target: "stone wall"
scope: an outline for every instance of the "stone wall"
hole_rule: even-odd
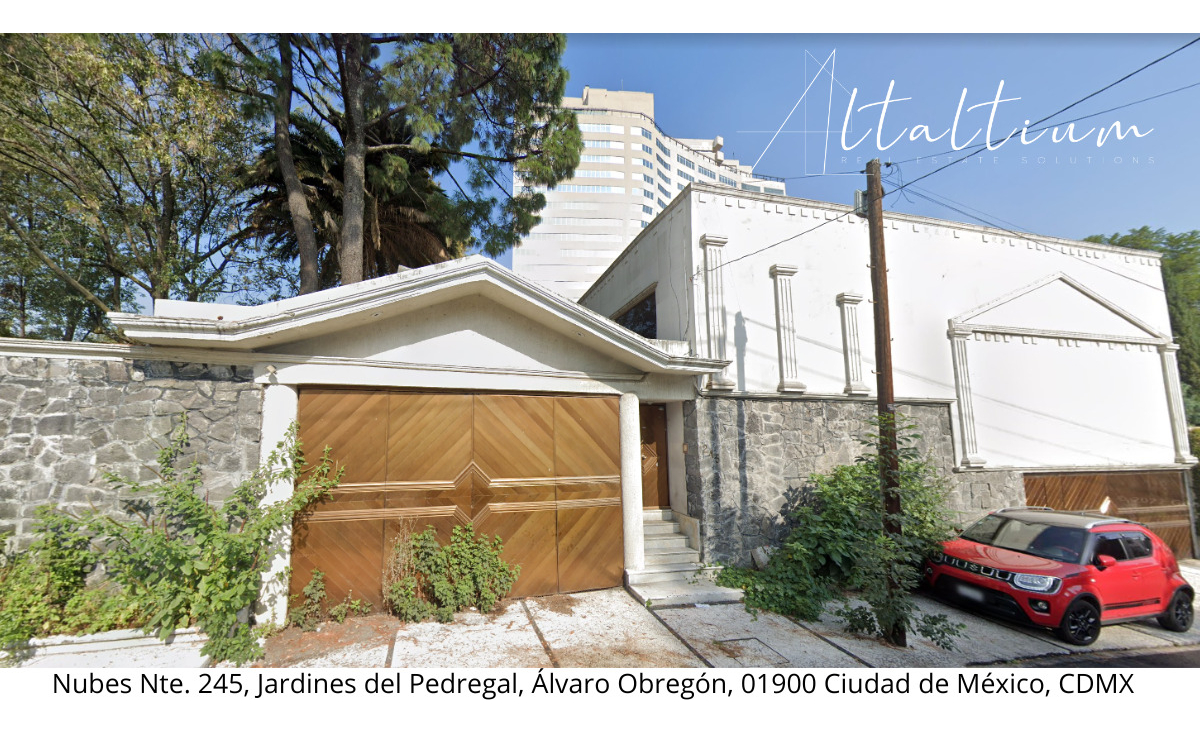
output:
[[[702,397],[684,404],[684,432],[688,450],[685,456],[689,515],[700,520],[702,559],[707,562],[748,565],[751,551],[761,545],[777,546],[788,531],[783,515],[785,508],[801,494],[811,474],[827,472],[839,465],[850,463],[867,449],[861,440],[869,432],[876,407],[874,400],[841,400]],[[948,404],[903,405],[900,410],[917,424],[916,430],[922,437],[917,448],[930,457],[951,488],[950,508],[966,519],[996,508],[1024,503],[1023,478],[1018,471],[953,472],[954,462],[950,412]]]
[[[76,512],[93,507],[117,516],[130,496],[111,487],[103,474],[109,472],[141,481],[152,481],[158,449],[166,443],[181,413],[187,412],[191,442],[183,457],[184,464],[197,460],[203,468],[207,498],[218,502],[258,466],[262,392],[247,367],[126,360],[27,358],[0,355],[0,534],[11,533],[17,548],[24,548],[32,539],[33,514],[38,505],[53,504]]]

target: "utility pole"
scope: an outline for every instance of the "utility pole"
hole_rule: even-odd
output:
[[[901,507],[899,488],[899,459],[896,426],[886,258],[884,242],[883,195],[880,160],[876,158],[867,163],[868,224],[870,247],[870,260],[873,306],[879,426],[879,452],[881,471],[881,482],[885,515],[884,528],[888,534],[899,535],[902,531],[899,522]],[[882,631],[889,641],[900,646],[906,646],[906,630],[902,624]]]

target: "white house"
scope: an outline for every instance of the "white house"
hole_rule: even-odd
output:
[[[925,442],[955,489],[955,507],[966,514],[1023,503],[1118,512],[1148,521],[1180,551],[1190,552],[1191,538],[1185,469],[1192,465],[1158,254],[1097,244],[1013,233],[917,216],[885,214],[896,396],[918,423]],[[809,475],[850,459],[858,451],[854,441],[874,407],[874,349],[867,228],[851,207],[693,184],[647,228],[581,298],[579,303],[652,336],[686,342],[691,353],[732,364],[698,386],[695,399],[670,412],[686,447],[686,498],[672,496],[672,508],[695,521],[705,557],[718,561],[743,561],[754,545],[779,540],[778,512]]]
[[[310,452],[328,445],[346,470],[342,485],[297,526],[274,570],[291,566],[293,594],[317,567],[325,572],[329,595],[379,601],[384,558],[400,528],[433,525],[444,538],[457,523],[503,537],[508,558],[523,565],[516,595],[533,595],[632,584],[644,599],[671,597],[674,581],[707,563],[747,562],[752,549],[780,540],[787,508],[812,474],[854,459],[875,408],[866,229],[847,207],[693,183],[673,200],[577,303],[483,258],[473,257],[254,307],[157,301],[153,314],[110,314],[138,346],[0,340],[0,530],[29,543],[35,507],[47,503],[120,513],[126,498],[106,484],[105,471],[142,478],[178,412],[188,413],[194,457],[208,469],[210,498],[219,500],[275,446],[293,420]],[[1157,255],[1044,237],[1022,237],[978,227],[898,214],[887,216],[896,391],[902,407],[921,427],[922,443],[953,487],[954,507],[967,515],[1024,502],[1106,510],[1144,520],[1181,552],[1192,551],[1185,471],[1191,464]],[[263,601],[278,619],[288,592],[272,574]]]

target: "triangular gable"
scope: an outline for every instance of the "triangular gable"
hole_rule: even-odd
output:
[[[459,300],[481,298],[616,361],[642,371],[702,375],[721,369],[728,363],[687,355],[687,343],[646,339],[592,311],[542,287],[485,258],[474,256],[279,301],[250,307],[156,301],[155,315],[111,312],[108,317],[132,339],[154,345],[265,352],[282,345],[326,337]]]
[[[964,313],[952,319],[952,323],[981,330],[1064,333],[1123,339],[1170,339],[1143,321],[1064,274],[1060,273],[1040,280]]]

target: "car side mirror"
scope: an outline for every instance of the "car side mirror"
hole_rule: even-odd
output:
[[[1113,556],[1101,554],[1096,557],[1096,565],[1102,570],[1109,568],[1115,565],[1117,561]]]

